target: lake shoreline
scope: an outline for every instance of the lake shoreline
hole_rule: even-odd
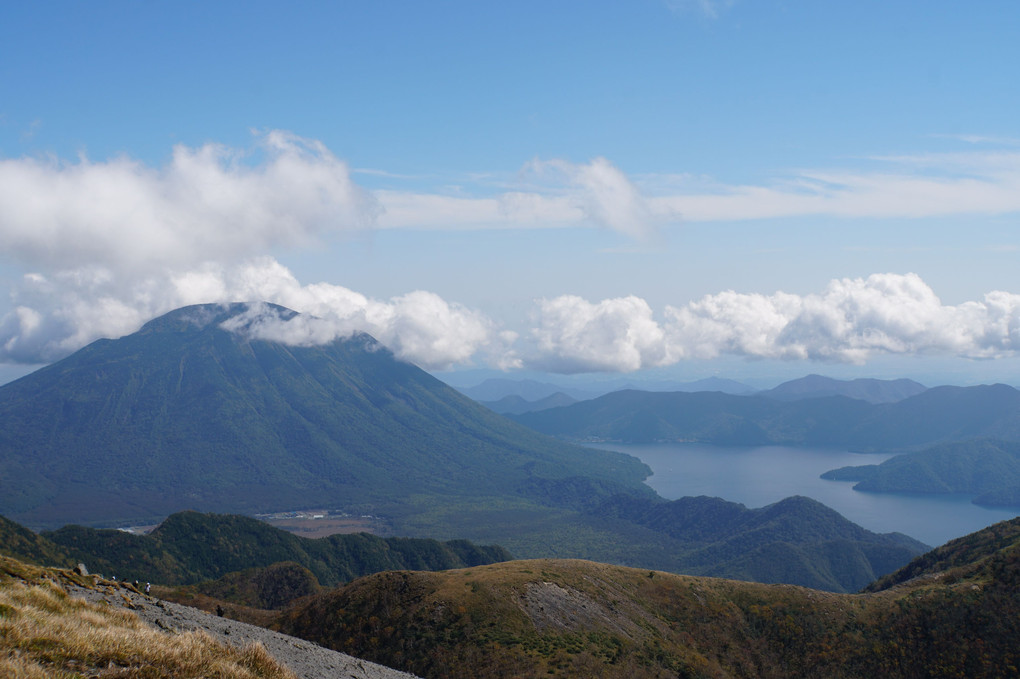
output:
[[[853,482],[821,479],[824,472],[844,466],[880,463],[894,454],[865,453],[834,449],[780,446],[731,447],[692,443],[633,444],[586,443],[588,447],[617,451],[633,455],[649,466],[654,473],[645,483],[667,500],[688,496],[709,495],[754,508],[765,506],[794,495],[804,495],[823,503],[864,528],[881,533],[899,532],[934,546],[1020,514],[1019,508],[983,507],[970,503],[973,496],[956,494],[950,495],[856,492]]]

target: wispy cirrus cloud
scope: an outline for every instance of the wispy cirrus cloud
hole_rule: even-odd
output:
[[[953,153],[874,157],[868,161],[880,167],[868,171],[840,169],[827,170],[813,169],[796,172],[771,185],[718,185],[708,192],[696,189],[688,193],[676,192],[649,199],[655,211],[674,211],[687,221],[755,220],[782,217],[823,216],[853,218],[914,218],[956,215],[993,215],[1020,212],[1020,153],[1008,151],[981,153]]]
[[[642,241],[653,239],[659,228],[678,217],[668,205],[653,206],[649,199],[627,175],[605,158],[598,157],[586,163],[574,163],[563,160],[532,160],[521,169],[515,181],[503,181],[501,190],[493,192],[488,185],[475,185],[476,193],[469,191],[428,193],[389,190],[376,192],[375,196],[384,210],[378,221],[379,228],[455,229],[600,227]]]
[[[933,138],[949,139],[963,142],[971,144],[986,144],[1000,146],[1020,146],[1020,138],[990,135],[970,134],[933,134]]]
[[[698,174],[628,175],[605,158],[596,158],[584,164],[555,159],[529,161],[518,175],[517,185],[504,181],[504,188],[493,191],[491,184],[464,185],[456,194],[389,190],[374,193],[384,211],[378,222],[379,228],[476,229],[595,227],[606,228],[638,241],[653,240],[661,229],[670,224],[724,221],[742,221],[819,216],[855,219],[890,218],[919,218],[964,215],[996,215],[1020,212],[1020,153],[1011,149],[982,152],[934,153],[863,158],[847,163],[848,167],[809,168],[786,172],[768,183],[731,184]]]
[[[665,0],[666,6],[675,13],[698,12],[709,18],[714,19],[718,18],[722,12],[730,8],[734,4],[735,0]]]

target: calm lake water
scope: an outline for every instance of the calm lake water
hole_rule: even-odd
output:
[[[763,447],[727,447],[693,444],[585,444],[591,447],[621,451],[639,458],[654,471],[646,483],[667,499],[703,495],[719,497],[756,509],[793,495],[810,497],[834,509],[850,520],[874,532],[901,532],[934,546],[1020,514],[1020,508],[986,508],[971,504],[969,495],[929,495],[870,493],[852,490],[853,483],[822,480],[820,474],[837,467],[880,463],[891,456],[883,454],[861,454],[835,450],[773,446]]]

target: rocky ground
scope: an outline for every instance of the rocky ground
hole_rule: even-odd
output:
[[[68,594],[94,602],[104,602],[130,610],[142,620],[170,634],[200,629],[226,644],[242,647],[256,641],[261,642],[275,659],[303,679],[416,679],[412,675],[327,649],[312,643],[255,626],[206,613],[197,609],[165,601],[138,593],[119,583],[101,583],[94,589],[70,586]]]

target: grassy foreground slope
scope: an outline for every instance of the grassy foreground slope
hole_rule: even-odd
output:
[[[280,665],[258,644],[239,650],[217,642],[205,634],[191,632],[169,636],[147,625],[128,612],[70,597],[60,583],[74,580],[78,585],[93,586],[90,578],[77,578],[69,572],[31,566],[0,555],[0,676],[29,679],[63,679],[69,677],[144,677],[154,679],[295,679],[294,675]]]
[[[281,631],[428,677],[779,677],[1020,677],[1020,519],[987,529],[944,547],[943,552],[965,554],[958,559],[930,561],[928,576],[864,595],[832,594],[801,588],[678,575],[570,560],[519,561],[441,573],[390,572],[370,576],[301,604],[281,615],[277,624]]]

